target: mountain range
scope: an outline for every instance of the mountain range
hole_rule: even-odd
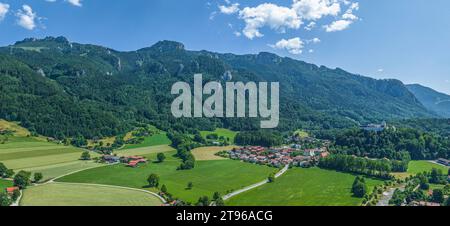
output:
[[[73,43],[62,37],[49,37],[42,39],[28,39],[0,48],[0,118],[12,121],[20,121],[23,126],[40,134],[59,138],[67,136],[103,137],[123,133],[138,125],[150,123],[164,130],[186,131],[198,129],[213,129],[220,126],[236,130],[252,130],[258,128],[258,119],[175,119],[170,112],[170,105],[175,97],[170,94],[172,84],[178,81],[193,82],[194,73],[203,73],[203,81],[255,81],[280,82],[280,123],[279,130],[304,129],[320,131],[335,128],[345,128],[365,123],[378,122],[389,119],[430,118],[444,116],[426,97],[430,94],[404,85],[401,81],[392,79],[378,80],[350,73],[338,68],[332,69],[264,52],[257,54],[240,55],[186,50],[183,44],[171,41],[161,41],[150,47],[132,51],[117,51],[113,49],[96,45]],[[449,103],[444,101],[438,107]]]
[[[411,85],[407,85],[407,87],[417,98],[425,107],[434,112],[435,112],[441,116],[446,118],[450,118],[450,95],[438,92],[430,88],[417,84],[413,84]]]

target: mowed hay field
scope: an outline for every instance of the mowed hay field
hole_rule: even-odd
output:
[[[224,160],[224,158],[216,155],[218,152],[225,151],[229,151],[233,149],[239,147],[237,146],[226,146],[222,147],[205,147],[197,148],[192,150],[192,153],[197,161],[217,160]]]
[[[83,150],[72,146],[68,146],[60,145],[31,137],[21,137],[13,136],[4,144],[0,144],[0,162],[4,163],[7,167],[16,171],[23,170],[33,172],[40,172],[44,174],[44,181],[70,172],[88,168],[95,166],[95,163],[89,162],[83,162],[78,160],[80,157]],[[99,155],[91,152],[91,157],[95,157]]]
[[[448,172],[449,167],[448,167],[431,162],[427,161],[410,161],[409,165],[408,166],[408,171],[405,173],[392,173],[398,178],[405,178],[411,175],[415,175],[419,173],[428,172],[429,172],[434,168],[442,170],[444,174],[445,173]]]
[[[233,206],[359,206],[363,200],[352,196],[351,191],[352,185],[356,176],[349,174],[315,168],[308,169],[294,168],[289,170],[286,174],[280,177],[273,183],[264,185],[260,187],[231,198],[226,204]],[[382,180],[365,179],[370,191],[375,185],[384,183]]]
[[[56,181],[61,182],[89,183],[113,185],[130,187],[142,189],[146,187],[148,175],[154,173],[160,176],[160,185],[166,185],[168,192],[172,194],[176,197],[191,203],[197,202],[199,197],[205,195],[212,197],[214,192],[219,192],[222,194],[226,194],[233,190],[236,190],[261,181],[267,178],[275,169],[264,166],[254,165],[231,160],[215,161],[197,161],[194,169],[182,171],[176,169],[180,164],[179,160],[173,157],[174,152],[170,152],[165,155],[169,158],[163,163],[152,163],[135,168],[130,168],[121,164],[117,165],[102,167],[84,171],[61,178]],[[194,186],[191,190],[187,190],[187,183],[192,182]],[[154,187],[150,191],[158,191]]]
[[[52,183],[28,188],[24,191],[24,195],[20,203],[21,206],[159,206],[163,203],[159,198],[151,194],[140,191],[131,190],[122,188],[109,187],[93,185],[67,184],[63,183]]]

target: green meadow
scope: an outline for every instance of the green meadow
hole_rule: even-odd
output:
[[[146,188],[148,175],[154,173],[160,176],[160,186],[164,185],[168,188],[168,192],[179,198],[188,202],[195,203],[200,196],[206,195],[212,198],[213,192],[219,192],[223,194],[239,189],[266,179],[275,169],[264,166],[254,165],[231,160],[211,161],[197,161],[195,169],[183,171],[176,170],[181,162],[173,156],[174,152],[166,153],[168,159],[163,163],[151,163],[147,165],[143,165],[138,168],[130,168],[121,164],[88,170],[67,176],[56,181],[60,182],[87,183],[113,185],[148,189],[152,191],[158,191],[154,188]],[[187,189],[187,185],[190,181],[194,185],[192,189]],[[155,159],[156,154],[151,154],[150,158]]]
[[[425,172],[429,172],[434,168],[442,170],[445,174],[448,171],[449,167],[448,167],[434,163],[427,161],[412,161],[409,163],[408,172],[408,173],[413,174],[415,174]]]
[[[4,192],[6,188],[11,187],[13,186],[13,182],[12,181],[0,179],[0,192]]]
[[[154,146],[169,145],[172,143],[171,142],[166,133],[165,132],[161,132],[157,134],[154,134],[156,135],[146,137],[142,143],[138,144],[126,144],[122,149],[126,150],[127,149],[131,149],[149,147]]]
[[[233,206],[359,206],[363,200],[359,198],[353,197],[351,193],[351,188],[356,176],[349,174],[315,168],[308,169],[294,168],[289,170],[286,174],[280,177],[273,183],[264,185],[260,187],[231,198],[226,204]],[[366,178],[366,183],[371,191],[375,185],[384,183],[383,181],[370,179]]]
[[[234,143],[235,138],[237,134],[237,132],[226,129],[220,128],[217,129],[213,131],[201,131],[200,133],[202,137],[206,139],[207,136],[211,134],[216,134],[219,136],[217,137],[222,137],[229,138],[231,143]]]
[[[163,203],[156,196],[140,191],[131,190],[122,188],[110,187],[95,185],[65,184],[66,183],[53,183],[31,187],[25,190],[23,197],[19,204],[22,206],[159,206]]]
[[[427,161],[410,161],[408,168],[408,171],[405,173],[394,173],[392,174],[398,178],[405,178],[411,175],[415,175],[416,174],[425,172],[429,172],[434,168],[442,170],[444,173],[448,171],[449,167],[448,167],[431,162]]]

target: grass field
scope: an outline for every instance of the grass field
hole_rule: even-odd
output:
[[[173,151],[175,150],[171,147],[167,145],[158,145],[160,146],[155,146],[145,147],[130,149],[123,149],[113,152],[119,156],[134,156],[132,155],[146,156],[150,154],[160,153],[164,153]]]
[[[138,144],[127,144],[121,149],[131,149],[147,147],[153,146],[170,145],[171,143],[165,132],[161,132],[161,133],[153,135],[153,136],[146,137],[144,141],[142,143]]]
[[[12,181],[0,179],[0,192],[4,192],[6,188],[11,187],[13,186],[13,182]]]
[[[77,161],[81,157],[82,149],[69,146],[60,145],[44,141],[37,140],[33,138],[23,137],[10,137],[8,142],[5,144],[0,144],[0,162],[3,162],[7,167],[15,170],[29,168],[43,167],[57,164]],[[96,156],[92,152],[91,156]]]
[[[437,164],[427,161],[412,161],[409,163],[408,170],[406,173],[396,173],[392,174],[394,175],[398,178],[405,178],[411,175],[413,175],[424,172],[429,172],[434,168],[441,169],[444,173],[448,171],[449,167],[447,167]]]
[[[237,134],[237,132],[226,129],[220,128],[219,128],[214,131],[201,131],[200,133],[202,137],[206,139],[206,135],[207,136],[211,134],[216,134],[220,137],[222,136],[226,138],[229,138],[231,143],[234,143],[235,138]]]
[[[44,181],[75,171],[90,168],[97,165],[96,163],[79,161],[82,151],[81,149],[70,146],[59,145],[29,137],[10,137],[8,142],[5,144],[0,144],[0,162],[4,163],[7,167],[15,170],[16,172],[20,170],[25,170],[33,173],[38,172],[43,173],[44,177]],[[91,152],[91,156],[95,157],[97,155]]]
[[[197,161],[217,160],[223,160],[224,158],[214,155],[218,152],[228,150],[226,151],[233,150],[231,149],[238,147],[236,146],[228,146],[224,147],[203,147],[192,150],[192,153]]]
[[[165,184],[169,192],[175,196],[189,202],[195,203],[201,195],[206,195],[211,197],[214,192],[218,192],[225,194],[232,190],[236,190],[255,183],[265,179],[274,169],[268,167],[249,164],[231,160],[213,161],[198,161],[195,168],[191,170],[181,171],[176,170],[181,162],[167,152],[168,159],[163,163],[152,163],[136,168],[130,168],[123,165],[115,165],[88,170],[64,177],[57,181],[64,182],[89,183],[113,185],[140,188],[144,188],[147,184],[146,180],[150,174],[154,173],[160,176],[160,185]],[[192,182],[194,186],[191,190],[186,189],[188,182]],[[154,188],[149,190],[155,191]]]
[[[277,179],[274,183],[268,184],[250,191],[244,193],[230,199],[226,204],[234,206],[289,206],[359,206],[363,199],[352,197],[351,190],[352,185],[356,176],[349,174],[315,168],[309,169],[294,168],[289,170],[286,174]],[[366,179],[370,191],[375,185],[384,183],[381,181],[370,179]]]
[[[62,183],[52,183],[39,186],[31,187],[25,190],[23,197],[20,203],[23,206],[159,206],[163,203],[158,198],[150,194],[143,192],[119,188],[115,188],[93,185],[64,184]]]
[[[102,164],[97,163],[90,161],[78,161],[77,159],[77,161],[62,163],[51,165],[39,167],[21,169],[23,170],[34,173],[38,172],[42,173],[44,177],[42,181],[47,181],[63,175],[85,169],[94,168],[92,167],[102,166]]]

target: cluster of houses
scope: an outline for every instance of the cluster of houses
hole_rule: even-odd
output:
[[[130,167],[136,168],[137,167],[141,164],[145,164],[149,161],[144,157],[140,156],[136,156],[122,157],[111,155],[104,155],[103,157],[102,155],[102,160],[106,163],[112,164],[123,163]]]
[[[255,147],[253,146],[234,149],[228,152],[230,158],[236,160],[263,165],[267,165],[279,168],[287,165],[301,167],[310,167],[315,165],[321,157],[322,158],[327,157],[329,154],[326,147],[320,148],[301,150],[299,146],[294,145],[290,147],[274,148]]]

